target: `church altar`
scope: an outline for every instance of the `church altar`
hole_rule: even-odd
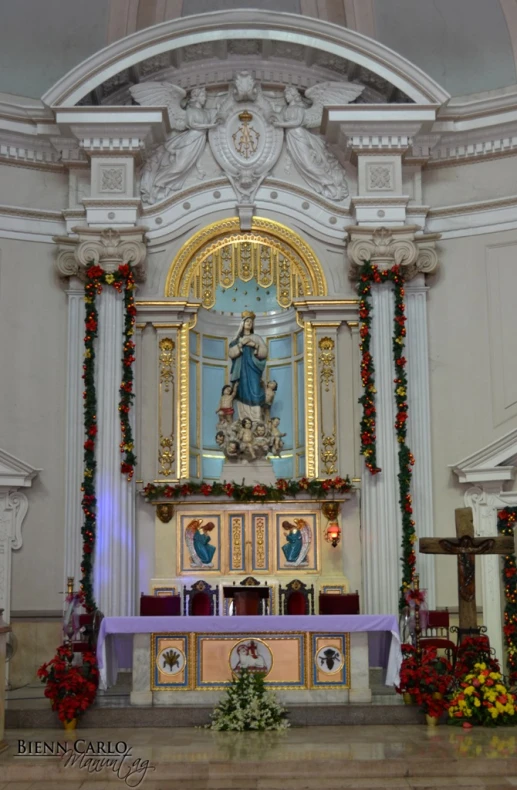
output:
[[[285,701],[326,701],[330,690],[334,702],[370,702],[368,651],[368,633],[389,631],[391,639],[385,683],[388,687],[397,683],[402,656],[397,618],[393,615],[271,615],[250,617],[237,616],[127,617],[107,617],[102,621],[97,646],[101,689],[107,689],[116,682],[120,660],[126,668],[125,638],[133,637],[131,705],[195,704],[207,700],[207,692],[221,691],[231,681],[232,673],[242,667],[264,672],[269,686],[281,691]]]

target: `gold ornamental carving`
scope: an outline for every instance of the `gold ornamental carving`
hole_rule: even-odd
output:
[[[166,337],[161,339],[159,343],[160,353],[159,359],[160,369],[160,382],[163,384],[164,392],[168,392],[174,380],[174,358],[175,342],[170,338]]]
[[[175,456],[174,447],[174,441],[172,436],[160,438],[160,447],[158,455],[159,467],[159,474],[168,477],[171,475]]]
[[[320,365],[320,375],[321,381],[325,388],[326,393],[330,391],[330,385],[334,383],[334,372],[335,356],[334,352],[335,344],[333,339],[329,337],[324,337],[319,340],[318,344],[320,351],[319,357]]]
[[[162,523],[166,524],[170,522],[173,516],[174,508],[172,503],[161,503],[156,506],[156,513],[158,518]]]
[[[232,567],[237,570],[243,566],[242,541],[241,536],[242,534],[243,518],[238,516],[232,516]]]
[[[317,477],[319,472],[318,466],[317,443],[317,417],[315,371],[315,330],[311,322],[306,322],[304,334],[305,382],[306,426],[306,476],[310,478]]]
[[[255,523],[255,542],[256,570],[266,568],[265,541],[265,519],[262,517],[257,517]]]
[[[158,475],[168,478],[172,475],[176,456],[174,430],[174,418],[173,414],[175,399],[174,387],[175,383],[174,373],[176,361],[175,342],[171,337],[165,336],[160,339],[158,344],[159,386],[159,422]]]
[[[248,110],[244,110],[238,117],[241,122],[241,126],[237,130],[232,136],[234,147],[237,153],[246,160],[250,158],[257,150],[260,138],[260,133],[249,123],[253,120],[253,116]]]
[[[327,475],[335,474],[337,471],[336,463],[338,458],[336,444],[336,437],[335,432],[331,435],[322,435],[322,442],[321,459],[325,468],[324,470]]]
[[[202,299],[203,308],[210,309],[215,303],[217,287],[230,288],[237,278],[246,282],[255,277],[259,285],[266,288],[275,285],[280,306],[289,307],[294,299],[303,296],[327,296],[327,286],[322,267],[312,249],[297,233],[279,223],[263,218],[255,217],[253,221],[251,232],[241,233],[239,218],[223,220],[208,226],[196,234],[185,243],[172,263],[166,279],[165,296]]]

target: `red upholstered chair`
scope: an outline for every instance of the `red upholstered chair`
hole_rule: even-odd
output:
[[[319,593],[319,613],[323,615],[356,615],[360,613],[359,594],[357,590],[355,593],[345,594]]]
[[[191,616],[212,616],[218,614],[218,592],[216,588],[214,589],[206,582],[199,580],[190,589],[184,588],[183,594],[184,596],[184,614]]]
[[[280,585],[279,589],[280,609],[282,614],[291,615],[303,615],[314,614],[314,584],[309,587],[299,580],[296,579],[287,584],[285,588]]]
[[[421,632],[420,644],[422,648],[427,647],[433,647],[446,650],[450,658],[455,648],[455,644],[450,638],[450,621],[448,608],[443,610],[429,610],[427,613],[427,623],[425,628]]]
[[[142,594],[140,600],[140,616],[181,616],[181,599],[179,595],[158,596],[152,595],[146,595]]]

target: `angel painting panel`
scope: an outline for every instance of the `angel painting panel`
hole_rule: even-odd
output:
[[[317,526],[315,514],[297,514],[277,514],[276,521],[277,549],[277,570],[293,570],[297,568],[307,570],[317,570]]]
[[[181,529],[183,536],[181,547],[181,566],[179,571],[183,573],[197,570],[204,571],[220,571],[220,516],[205,515],[189,516],[181,516]]]

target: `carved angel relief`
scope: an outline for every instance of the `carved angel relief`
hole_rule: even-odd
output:
[[[260,185],[278,161],[284,145],[290,161],[311,189],[331,200],[340,201],[349,195],[345,173],[321,136],[309,130],[320,128],[324,105],[350,103],[364,90],[364,86],[346,82],[323,82],[305,91],[304,97],[297,88],[287,86],[282,94],[272,91],[266,94],[249,72],[239,72],[227,92],[208,97],[204,88],[194,88],[188,97],[182,88],[167,82],[148,82],[133,86],[130,92],[137,103],[148,106],[167,106],[173,131],[166,142],[149,151],[141,176],[141,195],[144,203],[157,203],[182,188],[190,172],[196,167],[200,178],[206,175],[199,169],[199,161],[208,141],[212,155],[227,176],[236,192],[239,203],[251,203]]]

